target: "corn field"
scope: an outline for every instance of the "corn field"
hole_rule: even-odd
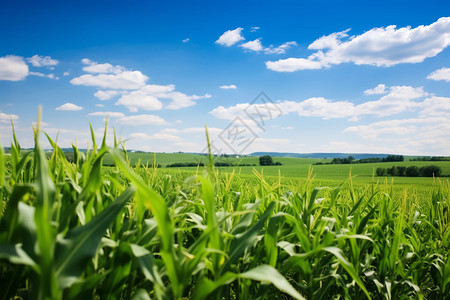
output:
[[[270,183],[257,171],[250,181],[234,173],[221,175],[214,167],[212,155],[207,167],[199,169],[196,174],[167,173],[154,166],[138,164],[132,168],[122,144],[115,138],[112,146],[106,145],[106,130],[101,144],[97,144],[92,131],[92,149],[84,153],[74,146],[74,161],[69,163],[60,147],[47,135],[40,132],[39,121],[35,133],[35,151],[23,152],[14,134],[9,156],[0,146],[0,299],[412,299],[450,299],[450,210],[450,183],[436,180],[433,192],[422,199],[411,200],[407,192],[393,195],[388,188],[376,185],[366,189],[354,189],[350,180],[337,187],[316,187],[312,175],[300,186],[286,185],[281,180]],[[39,143],[39,136],[45,137],[54,148],[50,157],[45,154]],[[107,153],[112,157],[115,167],[104,167],[101,162]]]

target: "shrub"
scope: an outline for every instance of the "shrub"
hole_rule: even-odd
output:
[[[376,169],[376,172],[377,176],[384,176],[386,173],[386,168],[382,168],[380,167]]]
[[[424,166],[420,168],[420,175],[424,177],[438,177],[442,175],[442,171],[440,167],[434,165],[430,165],[428,166]]]
[[[273,165],[273,160],[271,156],[269,155],[265,155],[260,157],[259,158],[259,164],[262,166],[268,166]]]
[[[397,170],[398,176],[405,176],[406,167],[402,166],[397,166]]]
[[[398,176],[397,168],[394,166],[390,167],[392,168],[387,168],[387,174],[388,174],[392,176]]]
[[[420,171],[418,167],[416,166],[411,166],[407,167],[405,171],[405,175],[409,177],[418,177],[420,175]]]

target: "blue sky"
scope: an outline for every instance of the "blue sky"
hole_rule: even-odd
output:
[[[31,124],[36,120],[38,106],[42,104],[44,128],[63,147],[70,147],[76,140],[79,147],[85,147],[89,136],[89,121],[100,136],[107,117],[129,149],[162,152],[201,152],[206,148],[204,126],[208,125],[215,152],[248,153],[255,151],[308,152],[392,153],[414,155],[450,155],[450,25],[449,4],[445,1],[378,1],[368,4],[361,1],[165,1],[160,3],[151,1],[43,1],[3,1],[0,6],[0,140],[5,147],[11,142],[11,117],[23,147],[33,147]]]

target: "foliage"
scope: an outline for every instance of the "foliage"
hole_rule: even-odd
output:
[[[259,159],[259,164],[262,166],[268,166],[273,165],[274,162],[273,161],[272,157],[269,155],[263,155],[265,156],[260,156]]]
[[[391,187],[374,185],[367,189],[354,188],[351,180],[334,188],[315,187],[311,169],[307,179],[300,186],[297,180],[290,185],[282,184],[281,177],[271,180],[255,171],[252,177],[218,173],[210,155],[208,164],[196,174],[179,172],[165,173],[155,166],[139,164],[132,168],[126,152],[119,149],[120,143],[115,139],[113,148],[106,145],[106,131],[99,149],[92,130],[92,149],[83,154],[74,146],[73,162],[69,162],[60,148],[47,136],[53,148],[53,154],[47,159],[39,145],[40,129],[35,129],[35,150],[24,155],[15,136],[11,146],[11,168],[5,168],[4,154],[0,151],[0,281],[1,299],[21,298],[44,299],[217,299],[324,299],[331,298],[374,299],[421,298],[442,299],[450,297],[450,249],[449,183],[437,181],[433,192],[416,201],[413,195],[393,193]],[[115,167],[104,167],[101,162],[107,153],[113,161]]]
[[[407,167],[405,171],[405,175],[409,177],[416,177],[420,176],[420,169],[416,166],[410,166],[408,167]]]
[[[376,169],[377,176],[384,176],[387,174],[392,176],[396,176],[419,177],[419,176],[426,177],[438,177],[442,176],[442,169],[438,166],[430,165],[428,166],[424,166],[420,168],[416,166],[407,166],[409,167],[401,166],[393,166],[390,168],[382,168],[380,167]]]

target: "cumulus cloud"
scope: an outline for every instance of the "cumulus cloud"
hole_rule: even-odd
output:
[[[446,68],[444,67],[433,72],[427,76],[427,79],[430,79],[438,81],[439,80],[443,80],[447,82],[450,82],[450,68]]]
[[[168,133],[156,133],[151,135],[144,133],[134,133],[130,135],[132,138],[150,140],[165,140],[175,142],[176,142],[183,140],[179,137],[175,135]]]
[[[8,114],[1,112],[0,113],[0,120],[3,121],[7,121],[19,119],[19,117],[17,115],[13,114]]]
[[[237,89],[237,86],[233,84],[229,85],[223,85],[219,87],[222,89]]]
[[[60,111],[78,111],[83,109],[83,107],[76,105],[72,103],[66,103],[56,108],[55,109],[55,110]]]
[[[119,92],[115,90],[110,90],[102,91],[104,90],[99,90],[93,95],[102,101],[109,100],[113,98],[118,95],[119,95]]]
[[[208,94],[200,95],[187,95],[181,92],[175,90],[175,84],[164,85],[146,84],[148,77],[139,71],[130,71],[121,66],[114,66],[108,63],[100,64],[84,57],[82,63],[87,66],[82,69],[92,74],[84,74],[71,80],[71,84],[78,85],[95,86],[108,90],[99,90],[93,95],[101,100],[108,100],[120,95],[120,97],[115,104],[127,107],[129,111],[134,112],[141,110],[161,110],[162,108],[175,110],[191,106],[196,104],[195,100],[212,97]],[[169,100],[168,105],[163,105],[164,100]]]
[[[145,110],[159,110],[163,108],[162,98],[170,100],[169,104],[164,108],[175,110],[191,106],[196,104],[195,100],[212,97],[208,94],[201,96],[195,95],[189,96],[181,92],[175,91],[175,85],[172,84],[168,85],[153,85],[149,84],[137,90],[121,96],[115,104],[118,105],[124,105],[132,112],[136,112],[140,109]]]
[[[389,147],[396,148],[403,145],[399,153],[412,154],[411,150],[429,153],[431,149],[440,149],[436,152],[442,155],[442,149],[446,149],[447,142],[450,137],[450,121],[445,117],[434,117],[422,116],[417,118],[401,119],[396,119],[376,122],[365,125],[351,126],[344,129],[344,133],[356,134],[366,140],[375,141],[389,141]]]
[[[87,58],[82,59],[82,61],[83,65],[84,64],[88,66],[83,67],[83,71],[90,73],[112,73],[117,74],[126,71],[125,67],[119,65],[113,66],[114,65],[108,63],[104,63],[100,64]]]
[[[182,40],[182,43],[186,43],[190,41],[190,38],[186,38]]]
[[[364,91],[364,94],[369,95],[374,95],[385,94],[386,92],[386,85],[384,84],[378,84],[375,88],[369,89]]]
[[[143,74],[139,71],[126,71],[116,74],[101,74],[97,75],[85,74],[71,80],[70,82],[75,85],[95,86],[108,89],[137,89],[144,86],[146,81],[148,80],[148,77]]]
[[[447,118],[450,114],[450,98],[446,97],[441,97],[433,96],[431,97],[426,99],[420,104],[421,108],[420,114],[424,115],[437,116],[447,116]]]
[[[254,32],[255,32],[261,28],[257,26],[254,26],[250,28],[252,29],[249,31]]]
[[[150,78],[138,71],[130,71],[121,66],[114,66],[108,63],[99,64],[86,58],[82,59],[83,64],[88,65],[82,69],[90,74],[84,74],[71,80],[70,82],[75,85],[96,86],[101,88],[117,90],[118,89],[130,90],[134,89],[138,89],[145,86],[146,81]]]
[[[24,80],[29,74],[29,68],[22,57],[13,55],[8,55],[0,58],[0,80],[17,81]]]
[[[300,70],[311,69],[309,70],[316,69],[320,69],[323,67],[321,62],[308,59],[300,58],[289,58],[285,59],[281,59],[276,61],[266,61],[266,67],[274,71],[281,72],[292,72]]]
[[[315,97],[309,98],[303,101],[295,101],[285,100],[271,105],[275,106],[285,114],[295,113],[300,116],[311,117],[316,117],[326,119],[348,118],[352,121],[356,121],[360,117],[364,115],[373,115],[381,117],[393,115],[413,109],[422,108],[422,103],[413,100],[424,97],[428,95],[421,87],[417,88],[406,86],[392,86],[388,94],[374,101],[368,101],[357,105],[352,102],[346,101],[335,101],[320,97]],[[259,104],[240,103],[229,107],[220,106],[209,112],[217,118],[231,120],[237,117],[245,118],[244,111],[254,106],[262,106]],[[249,110],[259,111],[263,111],[261,107],[257,107]]]
[[[266,61],[267,68],[279,72],[291,72],[308,69],[318,69],[325,68],[344,63],[353,63],[357,65],[371,65],[381,67],[388,67],[403,63],[419,63],[430,57],[434,57],[450,45],[450,17],[444,17],[431,24],[426,26],[422,25],[415,28],[407,27],[398,28],[394,25],[378,28],[374,28],[360,35],[350,36],[347,34],[348,30],[334,33],[320,38],[310,44],[308,48],[318,51],[306,58],[294,58],[282,59],[275,61]]]
[[[126,106],[131,112],[136,112],[140,109],[145,110],[159,110],[163,108],[162,102],[158,100],[158,98],[151,94],[146,91],[145,86],[144,88],[130,93],[122,96],[115,104],[120,105]]]
[[[168,124],[164,119],[156,115],[140,114],[142,115],[125,116],[118,118],[118,122],[125,125],[137,126],[146,125],[164,125]]]
[[[99,116],[104,117],[117,118],[121,118],[126,116],[123,113],[119,112],[114,112],[108,111],[106,112],[97,112],[89,113],[90,116]]]
[[[49,56],[43,56],[35,55],[27,59],[27,61],[33,65],[35,67],[50,67],[55,66],[59,64],[59,61],[55,59],[53,59]]]
[[[239,46],[245,49],[245,50],[249,50],[253,51],[258,52],[263,50],[263,47],[261,43],[260,39],[255,39],[257,40],[250,41],[242,44]]]
[[[239,27],[233,30],[228,30],[221,35],[217,41],[216,39],[216,43],[221,45],[224,46],[229,47],[243,40],[244,40],[244,38],[241,34],[243,28]]]

